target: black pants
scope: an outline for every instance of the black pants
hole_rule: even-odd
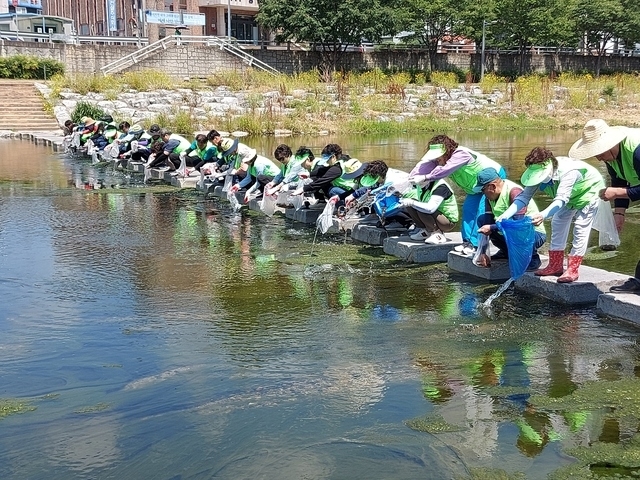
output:
[[[259,185],[258,190],[262,192],[264,191],[264,189],[265,185],[269,183],[273,180],[274,176],[264,175],[258,175],[256,179],[256,180]]]
[[[148,149],[144,148],[140,148],[136,151],[138,152],[133,152],[131,155],[131,160],[135,161],[139,161],[143,160],[146,162],[151,152]]]
[[[148,168],[154,168],[160,165],[168,166],[171,171],[177,169],[180,165],[180,159],[178,154],[172,153],[165,155],[163,151],[162,153],[158,154],[154,160],[150,164]]]

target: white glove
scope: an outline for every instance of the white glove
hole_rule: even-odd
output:
[[[402,198],[401,197],[400,202],[403,207],[412,207],[415,205],[416,201],[415,199],[409,198]]]
[[[187,155],[185,151],[181,151],[183,152],[180,152],[179,157],[181,161],[185,158],[186,158],[186,154]]]
[[[425,175],[416,175],[411,177],[407,180],[414,185],[421,185],[427,182],[429,178]]]

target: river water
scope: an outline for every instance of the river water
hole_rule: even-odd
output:
[[[354,243],[340,234],[314,239],[314,229],[277,216],[269,219],[254,212],[232,213],[224,202],[187,191],[140,185],[140,179],[101,169],[24,141],[0,141],[0,460],[0,478],[7,479],[209,479],[386,479],[543,478],[573,469],[625,473],[625,462],[586,462],[572,449],[597,445],[627,446],[640,424],[633,409],[623,416],[614,413],[627,404],[616,396],[601,404],[556,408],[535,400],[557,401],[598,386],[609,391],[624,381],[637,393],[640,367],[637,330],[597,314],[593,308],[569,308],[511,290],[495,301],[493,313],[487,317],[477,307],[498,287],[448,271],[445,265],[407,265],[383,254],[379,248]],[[459,143],[494,155],[516,179],[523,169],[522,158],[536,144],[546,144],[559,153],[566,152],[576,133],[483,134],[459,134]],[[408,170],[419,158],[429,137],[421,138],[331,138],[359,159],[387,159],[392,166]],[[638,253],[638,214],[632,212],[618,252],[592,252],[587,264],[632,273]],[[268,154],[279,141],[265,139],[248,142]],[[93,177],[109,187],[99,191],[76,188]],[[291,140],[293,149],[303,143],[320,148],[329,138]],[[4,416],[11,404],[22,412]]]

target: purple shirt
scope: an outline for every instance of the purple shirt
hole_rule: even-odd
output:
[[[455,171],[466,165],[474,159],[469,152],[461,149],[456,149],[453,153],[450,159],[446,162],[444,166],[437,165],[430,173],[426,174],[427,180],[434,180],[446,178]],[[419,167],[419,163],[414,169]]]

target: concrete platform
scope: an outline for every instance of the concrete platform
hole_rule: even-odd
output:
[[[144,163],[142,162],[138,162],[129,160],[127,163],[127,169],[134,172],[139,173],[144,173]]]
[[[426,263],[443,262],[447,261],[447,255],[455,246],[462,243],[460,232],[452,232],[445,235],[449,241],[446,244],[434,245],[425,244],[424,241],[412,241],[408,235],[397,236],[393,236],[383,239],[384,252],[388,254],[393,255],[407,262],[414,263]]]
[[[385,239],[392,237],[399,237],[408,231],[404,228],[400,229],[385,229],[376,227],[375,224],[362,223],[358,223],[353,226],[351,233],[351,238],[360,242],[376,246],[382,246]]]
[[[223,192],[223,186],[217,185],[211,189],[209,189],[210,194],[211,194],[215,197],[220,198],[227,201],[227,192]],[[241,205],[245,205],[244,202],[245,191],[240,191],[235,194],[236,198]]]
[[[473,262],[473,257],[464,255],[454,251],[448,253],[447,264],[450,269],[476,277],[492,281],[505,281],[511,277],[508,260],[492,260],[491,266],[487,268],[476,266]]]
[[[172,176],[171,179],[171,185],[180,188],[196,188],[197,184],[200,179],[200,176],[194,177],[182,177]]]
[[[599,296],[597,302],[597,308],[604,314],[631,322],[635,324],[640,324],[640,295],[632,293],[617,294],[611,293],[606,293]]]
[[[157,168],[153,168],[149,170],[149,178],[153,180],[159,180],[163,181],[167,183],[171,183],[172,178],[168,171],[156,169]]]
[[[226,198],[226,192],[222,192],[223,187],[221,185],[217,185],[212,188],[214,189],[209,191],[214,197],[221,198]]]
[[[285,208],[285,217],[298,222],[309,224],[315,224],[319,216],[322,212],[326,204],[322,202],[321,204],[317,204],[307,209],[301,209],[297,210],[293,208]]]
[[[565,284],[557,282],[557,277],[553,276],[541,277],[536,276],[532,273],[526,273],[515,282],[515,288],[556,302],[570,305],[591,304],[596,304],[600,295],[607,292],[611,286],[623,283],[630,276],[582,265],[579,270],[580,276],[576,282]]]
[[[252,210],[262,213],[261,207],[262,197],[258,198],[254,198],[250,200],[249,205],[249,209]],[[279,207],[275,206],[274,214],[283,214],[285,213],[285,209],[283,207]]]

